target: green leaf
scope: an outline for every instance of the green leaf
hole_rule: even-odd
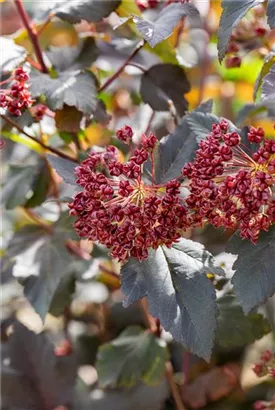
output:
[[[216,343],[219,347],[228,349],[244,347],[263,337],[266,334],[270,332],[270,327],[267,320],[259,313],[250,313],[249,315],[245,316],[242,309],[234,296],[224,296],[218,300],[218,304],[220,313],[218,319],[218,325],[216,337]]]
[[[275,0],[268,0],[268,2],[266,10],[267,15],[268,19],[268,23],[272,30],[273,29],[275,28]]]
[[[134,21],[138,30],[142,34],[143,38],[147,41],[152,48],[162,41],[168,38],[172,33],[174,29],[178,23],[181,17],[186,16],[192,20],[193,19],[199,20],[199,13],[195,6],[190,3],[181,4],[175,3],[176,4],[171,4],[163,8],[158,15],[157,19],[154,21],[150,21],[146,19],[136,16],[134,17]]]
[[[143,49],[152,53],[156,55],[161,59],[163,63],[168,63],[172,64],[177,65],[179,64],[178,59],[177,59],[175,50],[171,44],[169,39],[165,39],[167,40],[164,40],[153,48],[152,48],[146,43]]]
[[[106,0],[102,1],[96,0],[71,0],[67,1],[64,1],[57,9],[53,10],[54,14],[61,19],[67,21],[71,23],[78,23],[84,20],[90,22],[97,22],[108,16],[111,12],[115,11],[120,4],[120,0]]]
[[[23,134],[19,134],[2,130],[1,136],[5,138],[15,142],[23,145],[39,154],[43,154],[45,150],[44,149],[40,144],[34,141],[29,139],[28,137]]]
[[[212,111],[212,101],[201,104],[195,111],[186,114],[172,134],[164,137],[161,139],[156,152],[156,177],[157,183],[168,181],[181,175],[181,171],[186,162],[191,161],[194,157],[195,152],[198,146],[199,141],[205,138],[212,130],[212,124],[219,122],[219,119],[207,111]]]
[[[118,338],[101,346],[98,354],[96,367],[99,375],[99,383],[104,387],[132,387],[137,384],[140,380],[149,385],[155,385],[161,382],[165,369],[165,363],[169,357],[168,349],[164,340],[158,338],[151,333],[145,332],[140,326],[131,326],[122,332]]]
[[[27,195],[33,192],[32,189],[34,181],[37,171],[37,167],[32,165],[23,165],[25,166],[17,165],[10,165],[9,169],[6,182],[3,188],[2,193],[1,203],[8,209],[12,209],[18,206],[23,205],[27,200]]]
[[[182,238],[179,243],[175,243],[172,248],[160,247],[155,251],[151,251],[148,259],[141,262],[135,259],[130,259],[122,268],[122,290],[125,295],[124,306],[126,307],[130,304],[147,295],[148,297],[150,313],[160,321],[165,330],[169,331],[176,340],[184,344],[190,351],[207,360],[210,358],[215,333],[217,311],[215,291],[213,286],[206,276],[206,273],[223,274],[222,269],[215,266],[213,257],[201,244]]]
[[[61,109],[66,105],[75,107],[80,111],[87,114],[91,114],[95,110],[97,103],[97,81],[95,76],[90,72],[82,72],[79,70],[73,71],[69,70],[60,72],[57,78],[52,78],[47,74],[41,73],[33,69],[30,76],[30,91],[33,97],[39,97],[44,94],[47,104],[53,111]]]
[[[153,66],[142,75],[140,91],[143,101],[149,104],[153,110],[160,111],[169,111],[170,107],[169,102],[172,101],[179,116],[183,116],[187,109],[188,103],[184,97],[184,94],[190,92],[190,84],[183,69],[177,65],[169,64],[159,64]]]
[[[247,13],[250,9],[262,3],[262,0],[222,0],[222,9],[223,9],[220,21],[218,35],[218,54],[220,62],[222,61],[227,51],[228,45],[233,29],[241,20]]]
[[[51,155],[47,155],[47,159],[52,167],[52,169],[53,167],[58,174],[58,175],[62,177],[64,181],[65,182],[72,185],[77,185],[76,182],[75,168],[77,167],[77,163],[74,162],[63,158]]]
[[[2,72],[9,72],[13,70],[18,65],[23,62],[27,55],[26,51],[23,47],[16,45],[12,39],[4,37],[1,36],[1,59],[0,68]]]
[[[77,238],[73,226],[73,219],[64,212],[61,217],[52,227],[52,232],[43,232],[34,243],[31,240],[31,246],[27,246],[20,251],[17,255],[14,270],[14,275],[24,287],[24,294],[43,321],[48,312],[52,303],[55,294],[61,282],[67,277],[71,276],[71,265],[75,260],[66,247],[66,239],[76,240]],[[28,237],[28,230],[31,227],[24,227],[24,235]],[[10,251],[8,248],[8,255],[14,253],[13,244]],[[30,230],[31,239],[34,233]]]
[[[122,0],[121,3],[117,9],[116,12],[120,17],[130,17],[133,15],[137,15],[141,16],[141,12],[139,8],[136,3],[137,2],[129,2],[129,0]]]
[[[2,381],[1,386],[2,405],[9,408],[47,410],[57,408],[58,405],[70,406],[73,398],[73,389],[76,378],[76,364],[75,357],[71,355],[64,357],[57,357],[54,353],[53,346],[47,337],[45,333],[36,334],[32,332],[19,322],[16,321],[13,325],[13,332],[5,344],[7,360],[1,370]]]
[[[160,384],[154,387],[141,383],[130,389],[98,389],[98,385],[86,392],[85,393],[83,388],[79,389],[74,405],[71,410],[132,410],[130,409],[139,410],[157,410],[165,408],[166,400],[169,400],[170,394],[168,384],[165,377]]]
[[[262,232],[255,246],[250,240],[242,240],[238,234],[234,234],[229,243],[227,252],[239,255],[232,268],[236,271],[232,279],[234,291],[245,313],[246,314],[263,303],[275,293],[275,261],[274,257],[275,247],[275,228],[273,225],[268,232]]]

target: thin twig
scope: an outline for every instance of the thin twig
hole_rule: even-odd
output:
[[[120,275],[116,273],[117,272],[111,270],[107,268],[102,264],[100,264],[99,263],[98,268],[101,270],[106,273],[110,276],[114,277],[116,279],[120,280]]]
[[[176,405],[177,410],[186,410],[186,409],[182,401],[178,386],[177,385],[175,382],[173,374],[173,368],[171,362],[166,362],[166,375],[169,386]]]
[[[131,60],[135,57],[142,48],[144,46],[145,42],[143,40],[136,48],[132,53],[125,61],[117,71],[100,87],[99,92],[101,92],[108,88],[111,83],[116,79],[118,78],[118,77]]]
[[[23,207],[23,210],[28,217],[34,222],[40,226],[44,229],[49,233],[51,234],[53,231],[53,230],[51,225],[46,223],[40,219],[40,217],[34,213],[31,209]]]
[[[144,73],[146,72],[146,69],[140,65],[135,63],[130,62],[126,64],[129,66],[132,66],[138,69]]]
[[[37,31],[37,36],[40,36],[41,34],[51,21],[51,20],[54,16],[51,12],[43,24]]]
[[[26,136],[30,139],[37,143],[45,149],[57,155],[58,156],[63,158],[74,162],[79,163],[79,162],[77,159],[73,158],[66,154],[60,151],[45,144],[41,141],[29,134],[15,122],[11,119],[2,114],[0,114],[1,119],[2,118],[8,123],[12,126],[18,129],[18,131]]]
[[[165,365],[166,369],[165,373],[170,389],[172,395],[175,402],[176,408],[178,410],[186,410],[186,409],[182,401],[178,387],[174,380],[173,367],[171,361],[167,361]],[[150,314],[148,310],[148,304],[147,299],[144,298],[139,301],[139,305],[142,311],[144,319],[145,325],[148,329],[158,337],[160,337],[161,333],[161,328],[160,324],[159,319],[154,319]]]
[[[153,110],[152,112],[149,119],[148,123],[144,132],[147,136],[147,134],[150,130],[151,126],[155,116],[155,112]]]
[[[168,106],[169,110],[174,122],[175,126],[177,127],[179,123],[177,112],[176,108],[172,100],[169,99],[168,102]]]
[[[15,0],[15,5],[23,23],[23,24],[27,31],[30,39],[33,45],[34,51],[39,62],[43,73],[48,73],[48,69],[45,63],[43,58],[42,51],[39,44],[37,35],[36,31],[32,26],[31,28],[31,23],[28,15],[24,7],[22,0]]]

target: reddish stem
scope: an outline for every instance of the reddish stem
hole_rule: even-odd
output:
[[[118,78],[118,77],[131,60],[135,57],[144,45],[145,43],[143,40],[132,53],[125,61],[119,69],[100,87],[99,92],[101,92],[108,88],[111,83],[116,79]]]
[[[0,81],[0,86],[1,86],[13,80],[13,78],[11,77],[7,79],[1,82]]]
[[[15,5],[23,23],[23,24],[27,31],[30,39],[33,45],[34,51],[36,55],[37,59],[41,66],[41,71],[44,73],[48,73],[48,69],[45,64],[40,46],[39,44],[36,30],[31,26],[31,23],[28,15],[24,7],[22,0],[15,0]]]
[[[175,382],[174,377],[174,372],[173,367],[171,361],[167,361],[165,365],[166,369],[165,373],[169,386],[172,395],[175,402],[176,408],[178,410],[186,410],[186,409],[182,401],[178,386]],[[144,298],[139,301],[139,305],[142,311],[144,318],[145,325],[151,333],[154,333],[159,338],[161,334],[161,327],[159,319],[154,319],[150,314],[148,310],[148,300]]]

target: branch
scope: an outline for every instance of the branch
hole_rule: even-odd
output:
[[[15,0],[15,5],[23,23],[23,24],[27,31],[30,39],[33,45],[34,51],[36,55],[37,59],[41,66],[41,69],[43,73],[48,73],[48,69],[45,63],[43,58],[42,51],[39,44],[37,35],[36,30],[32,27],[31,26],[30,20],[28,15],[21,0]]]
[[[101,92],[108,88],[111,83],[116,79],[118,78],[118,77],[124,69],[129,63],[138,53],[141,50],[145,43],[143,40],[136,48],[132,53],[125,61],[119,69],[100,87],[99,92]]]
[[[60,151],[45,144],[41,141],[24,131],[24,129],[19,126],[16,122],[9,118],[4,115],[0,114],[1,119],[2,118],[8,123],[12,126],[18,129],[18,131],[26,136],[30,139],[37,143],[45,149],[57,155],[58,156],[63,158],[74,162],[79,163],[79,162],[77,159],[73,158],[66,154]]]
[[[182,401],[178,387],[175,382],[174,380],[173,369],[171,362],[166,362],[166,375],[169,386],[176,405],[176,409],[179,410],[186,410],[186,409]]]
[[[167,361],[165,365],[166,369],[165,373],[169,386],[172,395],[175,402],[176,408],[178,410],[186,410],[181,397],[177,384],[175,384],[173,367],[171,361]],[[158,319],[154,320],[154,319],[150,314],[148,310],[148,303],[146,299],[142,299],[139,301],[139,305],[143,313],[145,325],[148,329],[158,337],[160,337],[160,323]]]

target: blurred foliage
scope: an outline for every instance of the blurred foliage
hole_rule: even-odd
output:
[[[275,314],[274,296],[246,316],[232,291],[231,279],[234,269],[245,274],[243,287],[255,286],[249,264],[253,251],[246,256],[248,269],[243,267],[243,261],[234,263],[234,257],[224,251],[231,233],[208,227],[189,230],[185,238],[203,243],[212,253],[220,265],[214,268],[197,257],[192,259],[192,273],[199,266],[204,273],[199,282],[194,282],[190,299],[173,302],[177,309],[193,311],[192,323],[182,329],[184,342],[194,344],[201,355],[215,345],[210,363],[189,352],[158,324],[155,333],[150,332],[145,298],[124,309],[122,303],[120,264],[111,259],[105,247],[77,238],[73,228],[74,219],[67,214],[67,202],[77,192],[74,171],[78,161],[86,158],[91,148],[99,150],[113,144],[118,148],[120,161],[127,160],[129,152],[115,136],[115,130],[126,124],[133,126],[137,144],[143,132],[154,132],[159,140],[168,135],[161,143],[158,154],[160,159],[157,178],[173,178],[179,174],[184,162],[191,159],[197,145],[211,130],[212,125],[222,116],[240,129],[246,125],[261,126],[269,138],[275,138],[274,61],[275,44],[274,1],[264,2],[268,12],[269,30],[264,46],[246,51],[240,67],[230,68],[218,61],[218,46],[222,57],[232,32],[248,10],[260,2],[223,0],[192,0],[190,4],[170,3],[168,11],[162,8],[164,0],[156,8],[141,10],[134,0],[111,1],[83,0],[57,1],[25,1],[24,5],[31,18],[49,73],[40,73],[34,46],[12,0],[1,2],[2,80],[20,63],[31,71],[30,89],[35,97],[34,106],[17,118],[5,114],[1,107],[2,125],[1,137],[2,185],[1,206],[2,216],[1,245],[2,310],[1,327],[2,349],[2,410],[89,410],[219,409],[224,410],[252,409],[256,400],[270,400],[274,394],[274,383],[256,378],[251,369],[263,349],[274,348]],[[259,254],[266,254],[268,267],[259,298],[259,304],[274,294],[274,236],[264,236],[254,259],[260,264]],[[207,287],[211,281],[216,290],[220,312],[217,333],[213,336],[211,311],[215,322],[215,307],[207,304]],[[136,273],[136,284],[141,285],[139,268],[130,265],[129,281],[122,286],[128,299],[135,299],[131,274]],[[171,267],[166,258],[168,275],[190,273],[190,264]],[[170,321],[167,303],[163,297],[155,308],[164,321]],[[180,289],[183,295],[191,281],[187,275],[182,282],[173,281],[173,294]],[[157,279],[148,294],[149,301],[160,294]],[[34,108],[40,104],[46,107],[42,120],[36,118]],[[209,333],[210,346],[201,343],[197,332]],[[222,12],[230,31],[219,27]],[[249,308],[254,302],[254,293],[247,291]],[[179,323],[168,324],[174,333]],[[201,287],[199,297],[194,296],[196,286]],[[174,374],[169,373],[167,363],[173,366]],[[218,275],[222,268],[225,272],[224,278]],[[242,248],[238,242],[231,249]],[[186,248],[183,258],[188,259]],[[61,151],[62,158],[54,154]]]

